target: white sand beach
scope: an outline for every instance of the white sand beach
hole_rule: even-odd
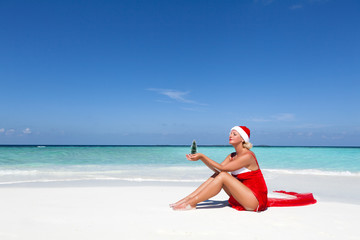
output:
[[[199,204],[197,210],[187,211],[173,211],[168,205],[194,190],[197,183],[183,183],[179,184],[159,183],[91,182],[59,182],[36,184],[1,186],[0,191],[1,202],[0,207],[0,240],[19,239],[35,240],[50,239],[163,239],[224,239],[228,237],[250,239],[357,239],[360,234],[359,224],[360,206],[358,199],[353,197],[348,201],[344,198],[335,198],[336,194],[324,195],[324,191],[340,179],[334,179],[330,184],[327,178],[318,176],[318,184],[327,182],[322,192],[315,183],[309,190],[314,191],[314,185],[319,191],[313,193],[318,202],[314,205],[298,207],[270,208],[262,213],[246,212],[239,212],[225,205],[227,197],[223,192],[206,203]],[[352,182],[356,180],[350,187],[346,186],[348,192],[358,189],[358,178],[343,177],[342,182]],[[297,184],[297,179],[293,179],[291,186],[288,182],[285,190],[301,190],[301,185]],[[341,191],[337,196],[347,194]],[[310,177],[297,176],[301,179]],[[339,189],[335,186],[335,191],[340,191]],[[277,183],[275,178],[272,183]],[[274,186],[270,185],[269,190]]]

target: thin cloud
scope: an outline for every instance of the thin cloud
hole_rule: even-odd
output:
[[[258,118],[252,118],[251,121],[256,122],[267,122],[272,121],[270,119]]]
[[[13,135],[15,133],[15,129],[10,129],[8,130],[7,130],[5,134],[8,135]]]
[[[274,119],[278,121],[293,121],[295,119],[295,115],[290,113],[283,113],[273,116]]]
[[[31,134],[32,132],[30,128],[27,128],[23,130],[23,133],[26,134]]]
[[[5,131],[5,129],[4,128],[0,128],[0,133],[4,133]]]
[[[164,89],[150,88],[146,90],[157,92],[157,93],[168,97],[169,98],[178,102],[185,103],[194,104],[205,105],[189,99],[188,100],[187,96],[190,92],[187,91],[187,92],[175,90],[169,89]]]

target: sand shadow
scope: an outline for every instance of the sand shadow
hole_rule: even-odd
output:
[[[228,200],[221,201],[211,200],[207,200],[201,203],[197,204],[196,209],[203,209],[220,208],[229,207],[229,205]]]

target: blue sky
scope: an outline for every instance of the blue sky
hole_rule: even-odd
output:
[[[228,144],[228,130],[235,125],[247,125],[251,130],[251,140],[255,145],[360,146],[360,113],[359,109],[360,71],[360,7],[359,1],[311,0],[274,0],[222,1],[204,0],[178,1],[174,0],[78,1],[34,1],[0,0],[0,144],[190,144],[194,138],[201,144]]]

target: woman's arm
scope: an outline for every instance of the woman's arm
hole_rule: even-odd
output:
[[[199,160],[199,159],[203,161],[205,165],[206,165],[210,168],[214,168],[219,171],[228,171],[226,172],[234,171],[243,167],[246,167],[252,164],[252,159],[253,158],[251,154],[246,154],[240,157],[237,157],[236,160],[230,161],[230,155],[224,160],[222,164],[220,164],[209,158],[206,155],[199,153],[195,154],[191,154],[187,155],[188,160],[195,161]]]
[[[216,173],[218,173],[222,171],[218,169],[210,164],[209,162],[203,161],[203,163]],[[231,154],[229,154],[222,163],[219,164],[223,166],[230,162],[231,156]],[[216,161],[211,160],[214,162]]]

